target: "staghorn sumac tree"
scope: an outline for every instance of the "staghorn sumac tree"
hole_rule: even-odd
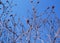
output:
[[[60,41],[60,18],[58,17],[56,12],[55,11],[56,6],[54,4],[51,6],[47,6],[41,13],[39,7],[41,3],[41,0],[29,0],[29,2],[31,5],[31,9],[25,9],[28,10],[27,15],[26,13],[27,18],[25,18],[25,14],[22,18],[22,20],[21,19],[19,16],[16,21],[16,16],[17,14],[14,13],[13,15],[13,11],[12,7],[16,6],[17,7],[15,3],[12,2],[15,0],[11,1],[13,0],[9,1],[11,0],[5,0],[5,2],[1,0],[0,0],[0,4],[1,6],[0,11],[1,9],[0,18],[0,43],[59,43]],[[23,22],[21,21],[23,20],[26,20]],[[25,22],[26,24],[23,23]]]

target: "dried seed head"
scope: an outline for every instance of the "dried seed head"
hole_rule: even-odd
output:
[[[39,2],[38,0],[37,4],[41,3]]]
[[[10,19],[7,20],[10,21]]]
[[[54,7],[56,6],[52,6],[52,9],[56,8]]]
[[[34,11],[35,9],[33,6],[32,10]]]
[[[1,0],[0,3],[1,4],[2,4]]]
[[[5,1],[8,2],[8,0]]]
[[[32,3],[33,3],[33,0],[29,1]]]
[[[47,7],[48,10],[50,7]]]
[[[26,23],[27,21],[27,24],[29,24],[29,20],[27,19]]]
[[[29,26],[32,27],[32,25]]]
[[[34,11],[34,14],[36,14],[36,11]]]
[[[10,17],[14,16],[12,15],[11,13]]]
[[[16,27],[16,25],[18,24],[14,23],[14,27]]]

